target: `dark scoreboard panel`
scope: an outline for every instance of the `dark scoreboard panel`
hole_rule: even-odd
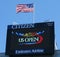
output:
[[[52,54],[50,55],[54,54],[54,22],[44,22],[42,23],[36,23],[32,24],[34,23],[30,24],[26,24],[12,25],[8,25],[7,30],[7,36],[6,49],[6,54],[9,55],[30,55],[37,54],[35,55],[42,54]]]

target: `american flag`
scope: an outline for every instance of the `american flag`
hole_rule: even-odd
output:
[[[34,8],[33,9],[33,4],[18,4],[16,7],[16,11],[17,13],[22,12],[33,12]]]

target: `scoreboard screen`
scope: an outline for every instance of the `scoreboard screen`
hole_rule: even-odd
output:
[[[12,25],[8,25],[7,30],[7,35],[6,48],[6,54],[9,55],[26,55],[30,54],[28,55],[39,54],[54,54],[54,22],[45,22],[41,23],[38,23],[26,24]]]

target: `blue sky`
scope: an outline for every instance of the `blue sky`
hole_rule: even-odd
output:
[[[33,23],[33,19],[35,23],[39,22],[43,22],[47,20],[50,20],[55,22],[55,37],[57,44],[59,50],[60,48],[60,36],[59,38],[60,34],[60,29],[59,31],[60,27],[60,24],[59,26],[60,22],[60,0],[1,0],[0,3],[0,52],[5,52],[6,41],[6,37],[7,25],[13,24],[13,22],[17,22],[18,24],[29,23]],[[16,5],[18,4],[22,4],[23,2],[24,4],[27,3],[33,3],[34,5],[34,9],[35,7],[34,13],[20,13],[16,14]]]

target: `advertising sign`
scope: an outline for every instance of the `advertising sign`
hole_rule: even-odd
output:
[[[7,32],[7,36],[6,49],[6,54],[9,55],[21,55],[25,54],[23,55],[31,54],[29,55],[38,54],[53,54],[54,52],[54,22],[46,22],[42,23],[38,23],[30,24],[26,24],[12,25],[8,25]]]

